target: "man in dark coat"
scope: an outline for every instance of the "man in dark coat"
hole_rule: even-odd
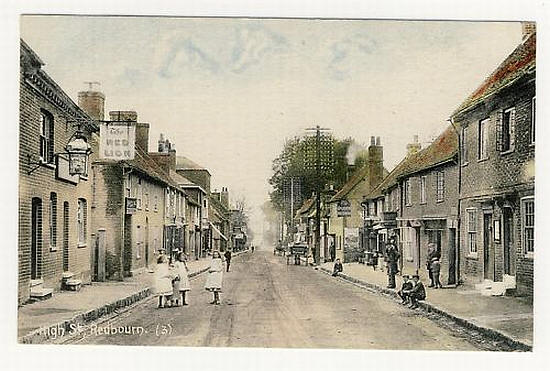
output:
[[[228,249],[227,249],[224,254],[224,255],[226,262],[226,271],[229,272],[231,259],[232,255],[231,251]]]
[[[421,300],[425,300],[426,296],[426,292],[424,286],[420,280],[418,275],[413,275],[413,287],[408,293],[411,303],[409,308],[414,309],[418,308],[418,301]]]
[[[389,240],[389,241],[386,245],[386,254],[388,266],[388,288],[396,288],[395,280],[395,276],[398,272],[398,262],[400,255],[395,244],[395,238],[393,235]]]

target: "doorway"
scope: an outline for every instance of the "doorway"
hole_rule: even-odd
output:
[[[63,248],[62,246],[63,271],[65,272],[69,271],[69,204],[66,200],[63,204]]]
[[[503,210],[503,244],[504,266],[504,274],[511,275],[515,275],[512,266],[512,250],[511,246],[513,242],[512,240],[513,216],[511,208],[505,207]]]
[[[448,260],[448,265],[449,263],[448,272],[448,284],[453,286],[457,282],[456,261],[457,252],[456,251],[456,229],[450,227],[449,232],[449,237]]]
[[[32,198],[31,217],[31,279],[37,279],[41,277],[41,261],[42,239],[42,200],[39,198]]]
[[[484,278],[487,279],[494,280],[494,257],[491,251],[491,237],[492,229],[491,225],[492,215],[490,214],[483,214],[483,238],[484,260]]]

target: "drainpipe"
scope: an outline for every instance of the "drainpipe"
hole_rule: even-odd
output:
[[[446,120],[450,123],[457,135],[458,146],[458,189],[457,212],[457,224],[455,246],[456,253],[455,260],[456,264],[455,269],[455,278],[456,276],[455,284],[461,284],[460,271],[461,254],[460,252],[461,238],[460,240],[461,232],[461,203],[462,195],[461,191],[462,177],[462,146],[461,139],[459,131],[455,125],[454,121],[452,117]]]

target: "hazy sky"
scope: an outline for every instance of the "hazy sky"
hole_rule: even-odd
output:
[[[302,134],[304,128],[317,124],[331,128],[337,137],[351,136],[359,142],[368,143],[370,135],[380,136],[384,147],[385,166],[390,170],[404,157],[406,145],[417,133],[424,146],[443,130],[451,113],[521,41],[520,23],[373,21],[215,19],[26,16],[21,18],[21,36],[39,55],[46,64],[45,69],[76,102],[77,92],[86,88],[82,81],[99,81],[106,96],[106,110],[137,110],[139,121],[151,123],[150,146],[155,149],[159,134],[164,133],[176,146],[177,151],[208,168],[212,174],[212,188],[229,187],[231,194],[245,194],[250,203],[256,206],[266,200],[269,189],[267,181],[271,174],[271,161],[280,151],[285,138]]]

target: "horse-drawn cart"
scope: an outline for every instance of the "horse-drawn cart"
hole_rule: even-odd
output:
[[[290,264],[290,263],[293,258],[295,266],[296,265],[300,265],[301,263],[301,257],[305,257],[306,259],[306,266],[307,264],[308,254],[309,250],[308,245],[304,243],[293,243],[289,245],[289,250],[287,254],[287,265]]]

